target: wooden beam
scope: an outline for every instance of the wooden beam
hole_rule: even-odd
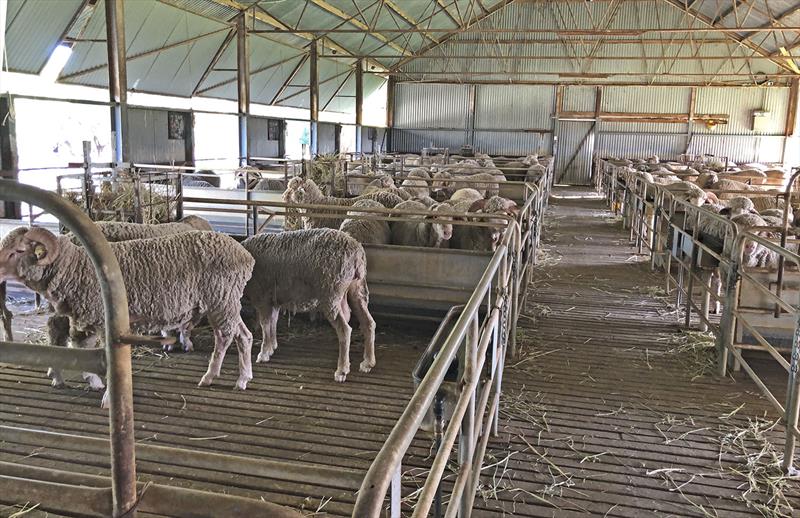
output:
[[[787,137],[795,136],[795,130],[797,118],[798,104],[798,95],[800,95],[800,79],[793,79],[791,85],[789,95],[790,95],[785,126],[784,135]]]
[[[691,120],[696,121],[704,121],[708,120],[721,121],[724,125],[729,119],[729,114],[696,114],[690,115],[686,113],[662,113],[640,112],[612,112],[592,111],[588,112],[582,111],[563,111],[558,114],[559,120],[598,120],[610,122],[648,122],[671,123],[687,123]]]

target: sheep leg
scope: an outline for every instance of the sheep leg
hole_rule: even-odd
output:
[[[0,285],[0,319],[2,322],[5,340],[9,341],[13,341],[12,321],[13,315],[6,305],[7,283],[3,281]]]
[[[350,306],[358,319],[360,330],[364,338],[364,358],[360,365],[360,371],[367,373],[375,366],[376,362],[374,346],[375,338],[375,322],[368,310],[368,293],[366,284],[363,279],[358,281],[353,282],[348,290],[347,297]]]
[[[256,361],[259,362],[268,362],[271,356],[277,348],[277,322],[279,315],[279,308],[270,307],[265,309],[261,308],[257,311],[262,331],[262,338],[261,349]]]
[[[48,338],[50,345],[54,346],[65,347],[69,347],[69,334],[70,326],[68,317],[57,315],[50,316],[47,321],[48,333]],[[46,375],[51,378],[53,387],[59,388],[64,386],[65,382],[62,373],[59,369],[49,368]]]
[[[335,381],[340,382],[344,382],[350,370],[349,354],[349,350],[351,334],[352,329],[348,324],[338,307],[338,303],[334,315],[329,315],[328,320],[336,332],[339,343],[339,354],[337,368],[334,377]]]
[[[241,390],[245,390],[248,382],[253,379],[251,354],[253,337],[251,333],[239,316],[237,327],[236,340],[239,359],[239,377],[234,388]]]
[[[82,377],[89,385],[90,389],[96,391],[103,390],[105,387],[103,380],[98,374],[87,372],[82,372]],[[82,337],[77,339],[74,335],[70,341],[70,345],[74,347],[76,344],[78,348],[85,348],[88,346],[93,344],[95,340],[95,335],[91,333],[87,334],[82,334]]]
[[[201,386],[210,386],[215,378],[219,377],[223,361],[228,348],[233,341],[234,335],[232,332],[225,333],[220,327],[214,326],[215,345],[212,354],[207,371],[202,377],[198,385]]]

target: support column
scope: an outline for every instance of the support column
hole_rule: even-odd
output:
[[[318,131],[319,109],[319,97],[318,66],[318,43],[315,38],[311,43],[310,52],[310,80],[309,86],[310,128],[310,152],[312,159],[318,152]]]
[[[0,177],[7,179],[18,180],[18,166],[14,118],[10,117],[12,99],[7,96],[0,96],[0,121],[6,121],[5,124],[0,124],[0,173]],[[20,202],[7,201],[0,204],[0,217],[8,219],[20,219],[21,215]],[[0,27],[1,32],[4,27]]]
[[[784,138],[784,143],[782,153],[782,162],[786,160],[786,153],[790,138],[795,136],[795,129],[798,112],[798,101],[800,101],[800,80],[795,78],[791,82],[789,94],[789,102],[787,110],[787,114],[785,123]]]
[[[393,145],[392,138],[393,134],[395,103],[395,89],[396,81],[394,76],[389,76],[387,84],[386,117],[386,121],[387,147],[385,152],[389,152],[393,151]]]
[[[468,111],[467,118],[468,124],[465,142],[466,145],[470,145],[474,152],[475,140],[476,103],[477,86],[474,84],[469,85],[468,98]]]
[[[114,145],[114,163],[121,163],[129,161],[128,116],[127,92],[126,52],[124,25],[124,9],[123,0],[105,0],[106,32],[109,80],[108,80],[110,100],[112,104],[111,111],[111,116]]]
[[[355,79],[356,83],[355,90],[355,114],[356,136],[356,152],[362,152],[362,135],[363,113],[363,59],[358,59],[356,62]]]
[[[236,32],[237,42],[237,88],[238,110],[239,134],[239,165],[244,166],[248,164],[249,155],[248,146],[248,121],[250,105],[250,83],[249,64],[248,45],[245,14],[243,11],[237,18]]]

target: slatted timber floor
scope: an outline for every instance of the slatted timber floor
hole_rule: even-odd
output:
[[[759,396],[757,387],[743,374],[721,380],[709,374],[696,378],[695,362],[668,344],[678,331],[678,315],[652,294],[663,285],[663,274],[649,273],[649,263],[636,257],[620,224],[591,193],[577,188],[557,189],[547,215],[543,246],[548,250],[529,287],[529,301],[520,322],[520,356],[507,362],[500,438],[490,446],[492,456],[487,462],[481,488],[485,506],[508,516],[701,516],[714,517],[761,516],[759,511],[742,500],[747,487],[744,477],[733,474],[731,470],[747,471],[741,449],[720,445],[758,417],[766,423],[777,419],[768,402]],[[760,373],[780,390],[787,379],[775,362],[758,362]],[[785,492],[796,516],[800,516],[800,502],[797,481],[790,481]],[[779,424],[768,436],[782,453],[782,429]],[[761,444],[748,442],[749,453],[760,450]],[[783,513],[766,516],[790,516],[793,512],[784,506]]]
[[[579,189],[558,189],[549,211],[543,245],[549,250],[533,278],[519,329],[520,355],[507,363],[499,436],[490,442],[473,516],[566,516],[759,516],[759,512],[742,501],[744,479],[729,472],[742,466],[742,458],[722,447],[719,442],[755,418],[776,418],[753,384],[743,376],[721,379],[706,375],[694,380],[691,366],[667,344],[678,330],[676,313],[650,294],[664,281],[636,259],[618,220],[613,219],[600,200]],[[163,355],[159,351],[139,349],[134,360],[134,391],[137,441],[201,450],[366,470],[413,392],[410,372],[435,329],[429,325],[379,319],[378,364],[371,374],[353,372],[344,385],[331,381],[337,353],[333,330],[299,318],[279,324],[279,351],[268,364],[254,365],[255,377],[246,393],[231,391],[236,371],[236,351],[230,350],[220,381],[210,390],[195,387],[205,369],[211,345],[207,337],[196,340],[196,353]],[[107,436],[107,416],[98,406],[101,395],[86,391],[75,377],[66,389],[54,390],[41,371],[0,366],[0,423],[98,437]],[[310,514],[351,515],[355,487],[313,487],[256,477],[138,462],[140,479],[259,498],[305,510]],[[104,454],[74,453],[69,447],[46,449],[0,442],[0,460],[94,474],[108,474],[108,460]],[[404,514],[410,515],[416,490],[431,460],[430,438],[421,433],[404,460]],[[39,339],[45,315],[25,315],[14,322],[19,332]],[[8,517],[26,503],[0,494],[0,514]],[[784,380],[768,361],[762,371],[776,388]],[[41,508],[24,516],[71,516],[66,508],[50,514]],[[356,332],[350,359],[355,366],[362,351]],[[787,489],[791,505],[800,508],[796,486]],[[780,449],[782,439],[778,426],[768,435]],[[448,470],[446,488],[456,476]]]

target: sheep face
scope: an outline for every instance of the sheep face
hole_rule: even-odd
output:
[[[435,218],[438,220],[431,225],[432,231],[436,236],[439,243],[449,241],[452,237],[453,230],[452,219],[447,217],[445,218],[436,218],[436,212],[451,212],[453,208],[445,204],[439,204],[437,205],[433,205],[430,210],[434,213],[431,217],[431,219]]]
[[[22,227],[14,230],[6,237],[0,245],[0,282],[12,279],[36,282],[41,281],[44,276],[47,266],[51,264],[57,259],[60,252],[60,247],[56,236],[44,229],[38,227],[26,228]]]
[[[454,182],[452,182],[453,177],[452,174],[446,171],[440,171],[434,174],[432,183],[431,184],[431,188],[434,192],[452,190],[453,188]]]

